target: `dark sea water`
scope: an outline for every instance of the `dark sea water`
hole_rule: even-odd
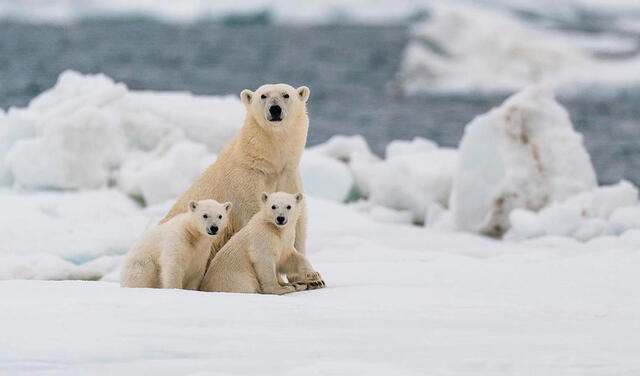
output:
[[[207,23],[188,25],[170,25],[147,20],[93,20],[66,26],[43,25],[9,22],[0,22],[0,107],[23,106],[32,98],[53,85],[59,73],[67,69],[88,73],[102,72],[133,89],[169,90],[187,90],[197,94],[221,94],[238,93],[245,88],[253,89],[264,83],[283,82],[296,86],[304,84],[312,89],[309,107],[311,121],[309,144],[321,143],[334,134],[363,134],[376,153],[382,154],[388,141],[423,136],[447,146],[457,146],[466,122],[503,101],[507,94],[432,94],[406,97],[394,89],[393,82],[409,35],[406,26],[335,25],[303,27],[280,26],[264,24],[230,25]],[[640,183],[640,87],[621,90],[595,90],[560,98],[569,111],[577,129],[583,133],[601,182],[608,183],[624,178]]]

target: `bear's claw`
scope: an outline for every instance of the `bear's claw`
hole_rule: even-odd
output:
[[[322,288],[326,286],[325,282],[322,280],[318,280],[320,281],[316,281],[307,283],[308,287],[308,289],[317,289]]]
[[[326,285],[321,276],[318,272],[314,271],[310,271],[305,274],[305,278],[308,289],[316,289],[325,287]]]

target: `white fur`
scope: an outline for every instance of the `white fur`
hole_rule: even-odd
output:
[[[221,204],[214,200],[203,200],[201,201],[190,201],[186,207],[188,211],[178,215],[166,222],[149,228],[128,254],[121,272],[121,286],[128,287],[171,288],[197,289],[203,277],[210,252],[212,242],[217,235],[223,232],[227,224],[232,203]],[[218,227],[217,234],[212,233]]]
[[[303,206],[303,198],[301,193],[294,195],[283,192],[277,192],[270,195],[262,194],[262,209],[252,217],[248,224],[233,237],[218,253],[213,260],[202,282],[201,290],[206,291],[275,294],[283,294],[315,287],[323,287],[324,283],[313,269],[306,257],[294,248],[296,225]],[[280,275],[286,275],[288,282],[284,282]],[[285,218],[283,222],[278,222],[278,217]]]
[[[287,84],[263,85],[254,92],[247,90],[242,91],[240,96],[247,109],[247,113],[244,124],[238,135],[221,152],[216,160],[177,201],[165,218],[163,222],[185,211],[188,201],[212,198],[233,202],[234,207],[227,228],[213,243],[212,256],[261,209],[260,194],[264,192],[285,191],[291,193],[303,191],[298,166],[306,141],[308,125],[306,102],[309,97],[309,89],[305,86],[295,89]],[[297,224],[295,246],[300,253],[305,253],[306,225],[306,213],[302,206]],[[269,121],[269,107],[276,104],[281,107],[283,116],[281,121]]]

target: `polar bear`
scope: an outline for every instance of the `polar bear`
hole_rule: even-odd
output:
[[[254,215],[247,225],[231,238],[213,259],[205,275],[200,289],[204,291],[250,293],[283,294],[306,289],[324,287],[325,283],[321,279],[319,273],[315,272],[305,256],[294,248],[296,225],[303,207],[303,193],[291,194],[280,191],[269,195],[263,193],[261,197],[262,209]],[[289,282],[285,283],[281,277],[282,274],[286,275]]]
[[[298,167],[307,138],[308,120],[306,104],[310,94],[309,88],[302,86],[296,89],[286,84],[271,84],[262,86],[255,91],[243,90],[240,96],[247,110],[244,124],[239,133],[220,153],[216,160],[192,185],[176,202],[162,221],[166,221],[184,211],[189,201],[214,198],[232,202],[235,208],[230,216],[228,226],[213,243],[212,256],[260,210],[260,194],[264,192],[285,191],[290,193],[301,192],[303,189]],[[305,254],[306,226],[306,210],[301,206],[296,228],[295,248],[299,253]]]
[[[176,216],[164,223],[156,225],[147,230],[140,240],[135,244],[127,256],[121,274],[121,286],[126,287],[171,288],[198,289],[205,271],[210,252],[212,242],[218,234],[222,232],[227,225],[232,203],[228,202],[221,204],[213,199],[197,201],[190,201],[186,206],[188,211]]]

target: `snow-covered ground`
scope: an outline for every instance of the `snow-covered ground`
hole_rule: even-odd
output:
[[[218,374],[241,375],[351,375],[355,374],[378,375],[633,375],[640,372],[640,294],[636,294],[640,261],[640,232],[628,233],[628,242],[582,245],[573,241],[513,244],[462,233],[449,234],[412,226],[377,222],[340,204],[313,198],[310,202],[309,254],[312,262],[328,283],[328,288],[282,296],[271,296],[134,289],[124,289],[112,282],[74,282],[0,281],[0,320],[3,324],[0,342],[0,373],[15,375],[42,374],[131,374],[135,372],[192,375]]]
[[[162,217],[172,203],[233,136],[241,124],[244,110],[236,97],[204,97],[183,93],[137,92],[107,77],[65,72],[54,87],[34,99],[27,107],[0,111],[0,351],[0,374],[103,374],[145,372],[161,374],[292,374],[497,375],[632,375],[640,372],[640,294],[635,293],[640,265],[640,208],[637,188],[628,182],[598,188],[590,158],[566,111],[555,101],[552,91],[540,86],[526,89],[468,124],[459,149],[444,148],[425,138],[390,143],[384,156],[374,155],[362,136],[337,136],[304,152],[301,168],[309,202],[308,254],[329,287],[280,297],[119,288],[117,283],[122,256],[147,226]],[[505,241],[477,235],[499,222]]]

